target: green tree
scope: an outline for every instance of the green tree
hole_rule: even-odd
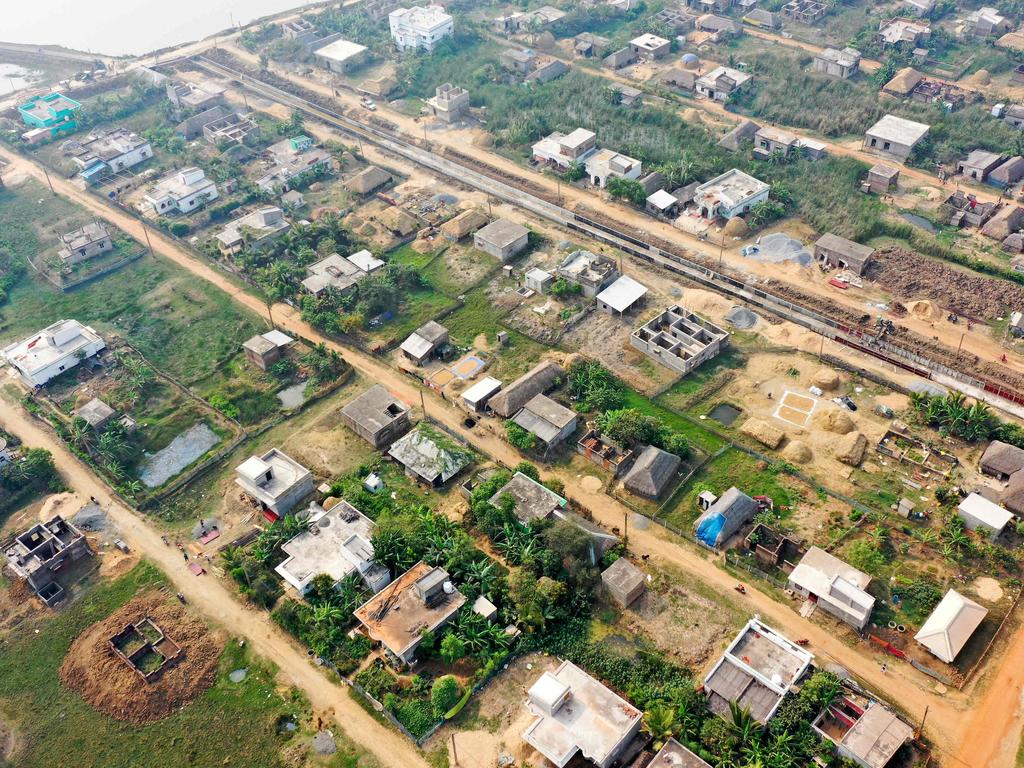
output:
[[[537,450],[537,439],[533,434],[509,419],[505,424],[507,440],[512,446],[525,453],[531,453]]]
[[[440,657],[447,663],[452,664],[465,657],[467,651],[465,642],[455,633],[450,632],[441,640],[440,649]]]
[[[677,722],[672,707],[665,703],[660,702],[653,705],[643,713],[642,730],[653,738],[653,750],[660,750],[667,740],[675,736],[677,732]]]
[[[455,677],[450,674],[436,679],[431,689],[431,705],[435,717],[440,719],[458,702],[462,695],[462,691]]]

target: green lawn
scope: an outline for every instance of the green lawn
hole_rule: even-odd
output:
[[[646,414],[657,417],[666,425],[675,431],[683,435],[692,443],[707,453],[714,453],[726,443],[714,434],[685,418],[679,414],[658,404],[641,394],[627,389],[625,393],[625,407],[634,408]]]
[[[187,383],[208,374],[218,362],[236,353],[242,341],[266,327],[258,317],[239,308],[226,293],[157,256],[148,255],[122,269],[78,289],[63,294],[29,272],[11,289],[9,302],[0,307],[0,342],[9,343],[63,318],[73,318],[97,328],[102,333],[119,333],[137,348],[156,366]],[[39,219],[66,215],[69,201],[54,197],[36,182],[28,182],[13,191],[0,192],[0,248],[6,248],[18,256],[33,255],[46,244],[33,222]]]
[[[145,562],[115,581],[97,583],[84,597],[62,612],[41,614],[36,624],[24,624],[2,639],[3,651],[0,655],[0,703],[6,716],[12,719],[21,749],[12,762],[20,768],[53,768],[57,754],[61,765],[102,768],[167,768],[171,766],[273,768],[286,765],[279,755],[288,740],[276,734],[278,718],[304,715],[306,707],[298,696],[286,701],[279,692],[273,669],[231,641],[222,654],[218,682],[198,699],[166,719],[143,727],[119,722],[93,710],[77,694],[61,688],[56,674],[73,639],[89,626],[107,616],[138,593],[165,584],[163,574]],[[331,765],[355,765],[348,745],[339,744],[339,753]],[[230,683],[226,674],[240,667],[248,667],[248,675],[243,683]]]

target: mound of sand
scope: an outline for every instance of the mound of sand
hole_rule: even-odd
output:
[[[823,390],[828,391],[836,389],[840,383],[840,378],[838,374],[834,369],[828,368],[821,368],[812,376],[812,384]]]
[[[86,629],[72,644],[59,671],[59,678],[63,686],[78,693],[92,707],[115,719],[141,725],[165,718],[200,695],[214,684],[223,642],[203,624],[163,593],[150,592],[131,601],[105,619]],[[181,650],[180,655],[165,666],[161,674],[147,682],[110,648],[108,639],[129,624],[138,622],[147,617],[154,621]]]
[[[991,82],[991,75],[987,69],[982,68],[971,75],[968,79],[969,82],[975,85],[989,85]]]
[[[812,457],[812,453],[809,447],[803,441],[795,440],[788,444],[782,451],[782,455],[787,461],[797,464],[805,464],[811,461]]]
[[[941,309],[931,301],[927,300],[906,302],[906,309],[916,317],[923,320],[933,321],[942,319],[943,313]]]
[[[749,228],[746,222],[738,216],[729,220],[723,228],[723,234],[728,237],[745,237],[749,232]]]
[[[859,432],[851,432],[838,440],[835,446],[835,458],[842,463],[852,466],[856,466],[860,464],[863,459],[867,445],[867,441],[864,435]]]
[[[779,428],[772,425],[760,419],[750,418],[742,425],[740,432],[756,440],[769,448],[776,449],[781,443],[785,436],[784,432]]]
[[[473,143],[477,146],[487,148],[494,146],[494,140],[492,135],[488,133],[482,133],[474,139]]]
[[[813,420],[815,425],[820,429],[834,434],[845,435],[854,431],[855,425],[853,421],[848,414],[843,411],[833,408],[828,408],[816,413]]]
[[[694,108],[688,108],[683,111],[684,120],[688,123],[694,123],[699,124],[703,123],[703,116],[701,112]]]
[[[358,231],[362,236],[368,237],[374,235],[377,231],[376,227],[370,223],[365,223]]]

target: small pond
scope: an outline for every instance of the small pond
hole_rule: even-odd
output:
[[[206,423],[198,423],[176,436],[169,445],[156,453],[148,456],[143,463],[139,478],[143,484],[150,488],[156,488],[180,472],[217,444],[221,440]]]
[[[28,69],[17,64],[0,62],[0,96],[6,95],[25,88],[42,78],[42,73]]]
[[[720,403],[709,412],[708,417],[726,426],[731,426],[741,413],[740,409],[728,403]]]
[[[277,396],[284,409],[294,409],[299,407],[305,402],[306,398],[305,392],[307,381],[301,381],[286,388],[278,392]]]
[[[932,222],[925,218],[912,213],[902,213],[901,217],[910,224],[931,234],[935,234],[937,232],[936,228]]]

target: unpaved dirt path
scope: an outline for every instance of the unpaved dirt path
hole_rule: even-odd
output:
[[[303,650],[270,620],[265,611],[245,607],[221,581],[211,574],[197,577],[187,570],[179,550],[162,542],[159,532],[145,521],[140,514],[124,506],[92,472],[66,449],[63,443],[20,407],[0,399],[0,426],[19,436],[28,446],[45,448],[51,452],[65,481],[83,501],[92,495],[98,499],[123,538],[133,550],[156,564],[198,612],[247,641],[257,653],[276,664],[284,681],[301,690],[308,698],[315,713],[330,713],[349,737],[377,758],[382,765],[392,768],[427,768],[426,763],[408,740],[377,722],[352,699],[344,686],[331,682],[311,663]]]

